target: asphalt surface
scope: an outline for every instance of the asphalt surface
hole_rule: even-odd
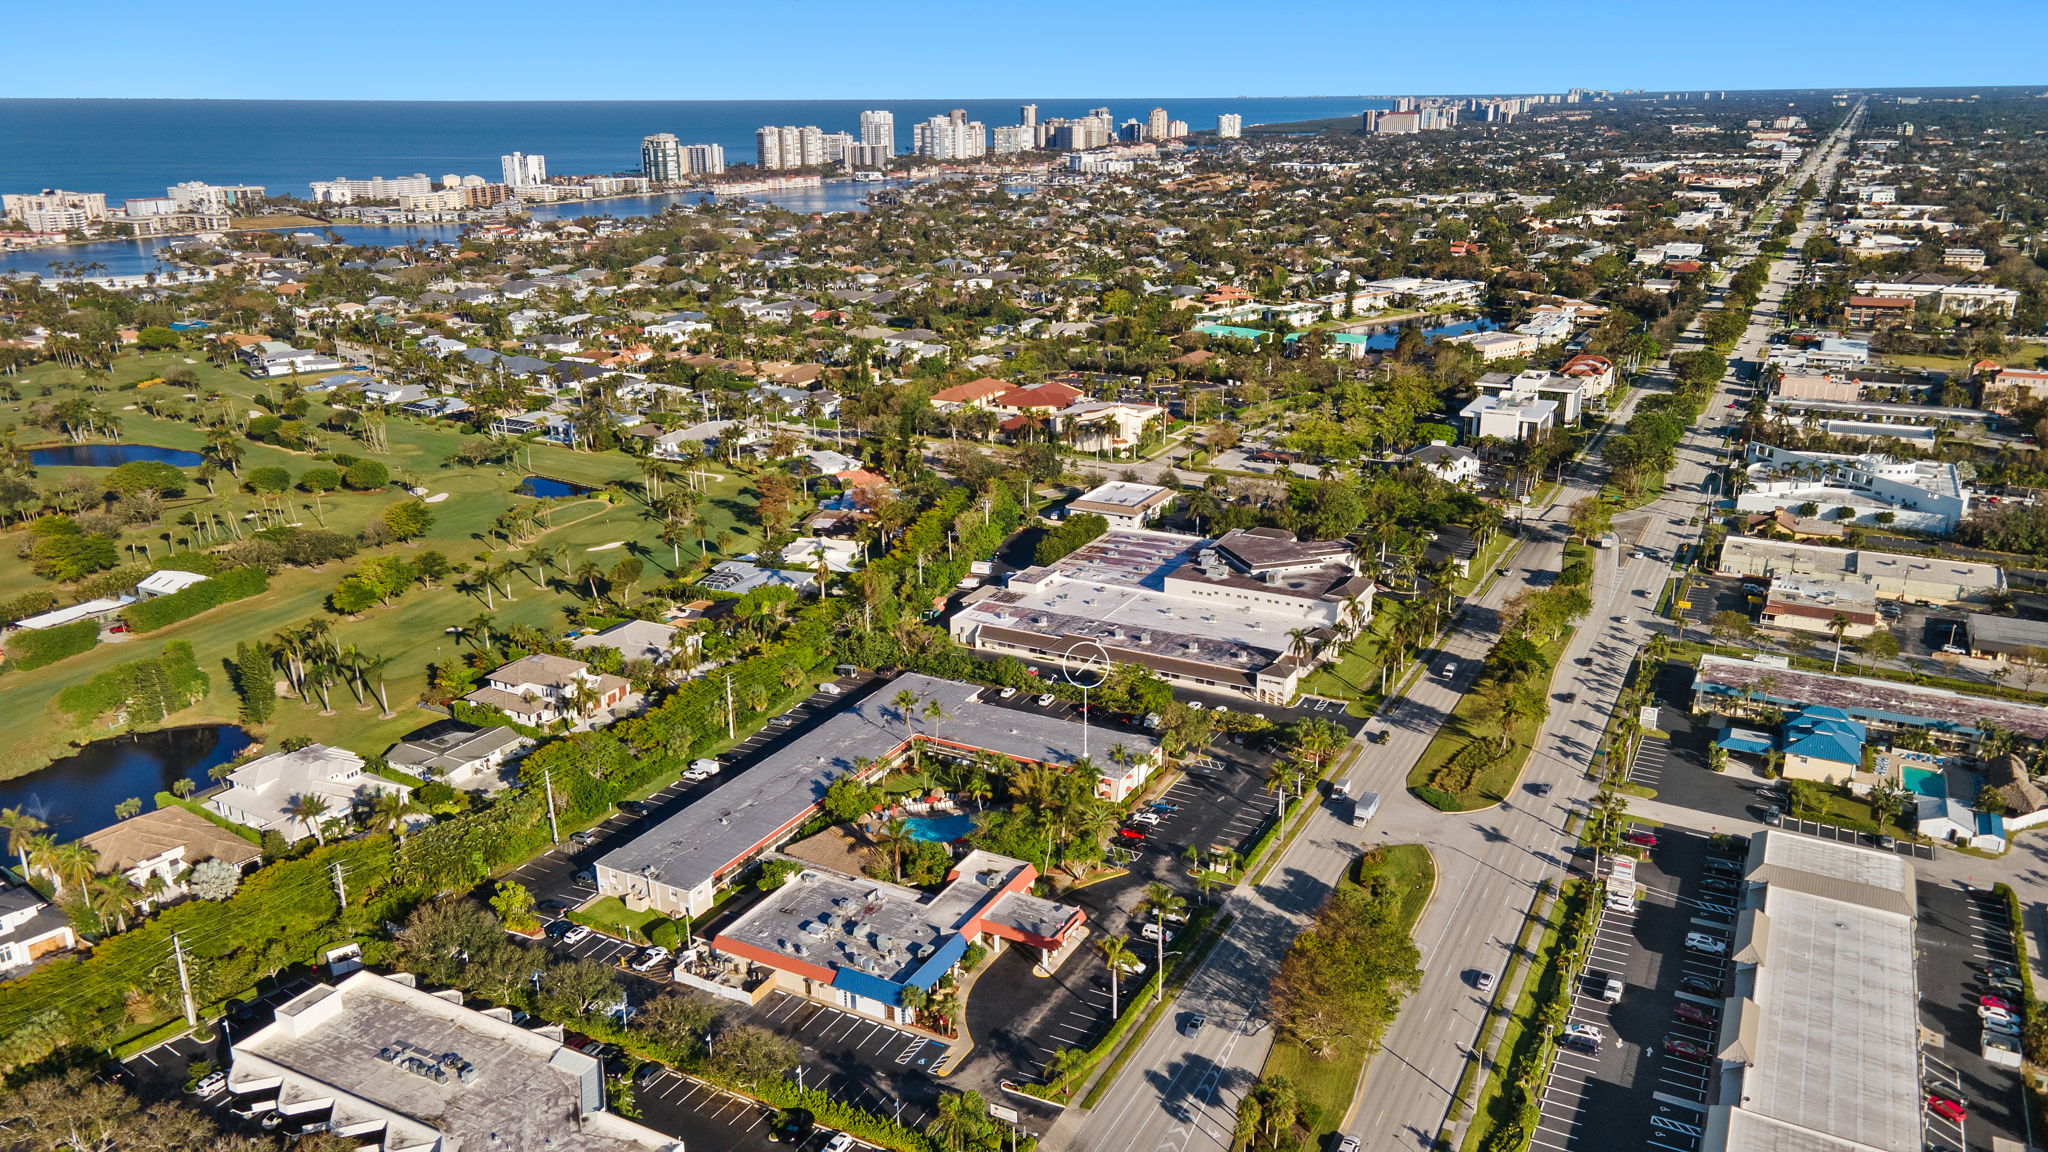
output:
[[[1492,810],[1456,815],[1435,812],[1406,794],[1404,779],[1472,676],[1496,632],[1498,608],[1522,582],[1494,579],[1430,656],[1425,673],[1383,710],[1390,742],[1363,746],[1353,786],[1378,791],[1387,799],[1371,828],[1353,829],[1328,808],[1315,813],[1263,886],[1234,889],[1226,902],[1237,923],[1187,984],[1175,1009],[1202,1011],[1211,1023],[1191,1036],[1164,1027],[1151,1033],[1095,1109],[1065,1115],[1046,1141],[1050,1149],[1195,1152],[1229,1148],[1237,1103],[1257,1075],[1272,1037],[1256,1015],[1284,950],[1364,843],[1425,843],[1436,861],[1438,893],[1416,927],[1426,975],[1392,1026],[1343,1129],[1369,1148],[1413,1149],[1434,1140],[1482,1012],[1463,975],[1474,968],[1500,968],[1537,881],[1561,868],[1562,813],[1591,790],[1583,772],[1632,656],[1655,626],[1647,617],[1671,572],[1668,557],[1697,531],[1686,526],[1710,499],[1703,485],[1724,441],[1714,415],[1727,420],[1726,397],[1710,402],[1710,416],[1684,442],[1664,495],[1647,508],[1642,537],[1649,553],[1601,553],[1591,591],[1596,609],[1568,646],[1552,689],[1577,692],[1574,703],[1554,703],[1522,779],[1554,784],[1554,797],[1540,803],[1518,797]],[[1535,510],[1513,566],[1553,575],[1559,566],[1569,504],[1598,488],[1599,478],[1588,473],[1568,482],[1550,507]],[[1738,353],[1756,356],[1767,336],[1794,265],[1779,261]],[[1808,158],[1812,170],[1843,157],[1840,137]],[[1454,680],[1434,674],[1448,658],[1461,666]],[[1614,419],[1625,423],[1636,399],[1632,395]],[[1574,663],[1582,654],[1595,656],[1591,668]],[[1795,254],[1810,224],[1789,243]]]
[[[1941,1038],[1927,1050],[1929,1079],[1955,1088],[1947,1095],[1964,1103],[1969,1113],[1959,1132],[1955,1123],[1927,1113],[1928,1139],[1956,1147],[1990,1152],[1997,1136],[2028,1145],[2028,1124],[2018,1070],[1991,1064],[1981,1056],[1977,997],[1986,990],[1978,982],[1987,963],[2013,964],[2006,907],[1990,891],[1922,881],[1917,887],[1919,910],[1916,938],[1922,1023],[1930,1036]]]

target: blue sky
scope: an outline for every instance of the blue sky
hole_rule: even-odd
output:
[[[1652,89],[2048,85],[2039,47],[2048,31],[2048,5],[2035,0],[1980,0],[1939,9],[1903,0],[1735,0],[1716,4],[1650,0],[1478,1],[1462,4],[1212,0],[1046,0],[1024,5],[952,0],[746,0],[706,3],[594,0],[578,3],[349,0],[317,5],[248,0],[105,0],[87,6],[0,0],[9,42],[0,96],[366,99],[689,99],[986,98],[1132,95],[1263,96],[1545,92],[1575,87]]]

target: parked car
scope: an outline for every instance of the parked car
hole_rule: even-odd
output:
[[[1601,987],[1601,999],[1608,1003],[1618,1003],[1625,991],[1624,983],[1620,976],[1613,974],[1606,974]]]
[[[849,1133],[839,1132],[824,1146],[821,1152],[850,1152],[854,1147],[854,1139]]]
[[[1661,1047],[1666,1055],[1697,1062],[1707,1062],[1710,1057],[1709,1050],[1703,1045],[1681,1037],[1669,1036],[1663,1039]]]
[[[1735,877],[1739,877],[1743,871],[1742,865],[1736,861],[1727,859],[1711,857],[1705,861],[1704,868],[1711,873]]]
[[[198,1080],[191,1090],[193,1094],[201,1096],[210,1096],[224,1089],[227,1085],[228,1075],[227,1070],[216,1070]]]
[[[649,948],[638,957],[632,964],[632,969],[637,972],[648,972],[669,959],[669,952],[665,947],[656,946]]]
[[[1708,891],[1718,893],[1733,893],[1738,892],[1741,886],[1739,881],[1731,877],[1719,876],[1709,876],[1702,879],[1702,884]]]
[[[1980,1005],[1977,1009],[1978,1015],[1985,1020],[2010,1021],[2014,1019],[2014,1015],[2005,1008],[1986,1005]]]
[[[586,925],[576,924],[569,928],[560,939],[564,945],[574,945],[589,937],[593,930]]]
[[[1644,847],[1655,847],[1658,843],[1658,838],[1654,833],[1644,830],[1636,829],[1630,831],[1623,836],[1623,840],[1629,844]]]
[[[1927,1099],[1927,1106],[1929,1110],[1953,1122],[1962,1123],[1967,1117],[1967,1110],[1962,1103],[1937,1093],[1930,1093]]]
[[[1992,1007],[2004,1010],[2010,1013],[2013,1005],[2008,1001],[1996,995],[1987,994],[1979,996],[1979,1006]]]
[[[1588,1024],[1574,1024],[1566,1027],[1560,1036],[1559,1042],[1563,1045],[1594,1054],[1598,1054],[1604,1041],[1604,1035],[1599,1028]]]
[[[1140,926],[1139,934],[1144,941],[1153,942],[1159,941],[1162,935],[1161,929],[1157,922],[1147,921]]]
[[[575,844],[582,846],[589,846],[595,843],[597,837],[591,832],[586,830],[573,833],[570,838]]]
[[[1118,835],[1124,839],[1134,841],[1142,841],[1148,838],[1149,833],[1141,828],[1125,826],[1118,829]]]
[[[1048,707],[1052,705],[1057,697],[1052,693],[1043,693],[1037,697],[1036,702],[1039,707]]]
[[[998,692],[999,698],[1006,700],[1014,698],[1018,693],[1018,689],[1014,687],[1004,687]]]
[[[551,939],[563,939],[578,926],[569,921],[558,919],[545,924],[544,935]]]
[[[1715,1023],[1714,1013],[1702,1006],[1686,1002],[1680,1002],[1673,1011],[1677,1018],[1684,1021],[1709,1027]]]
[[[1155,826],[1161,821],[1161,817],[1157,812],[1147,811],[1139,811],[1129,816],[1129,822],[1135,825],[1150,826]]]
[[[618,808],[624,813],[634,816],[643,816],[649,811],[649,806],[643,802],[632,800],[619,801]]]
[[[1723,985],[1718,979],[1689,973],[1681,978],[1680,988],[1688,992],[1705,996],[1720,996],[1723,991]]]
[[[1685,938],[1684,944],[1686,948],[1693,951],[1716,956],[1725,955],[1728,947],[1726,941],[1703,932],[1689,932]]]

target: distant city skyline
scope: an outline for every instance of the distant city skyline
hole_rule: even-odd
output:
[[[1897,0],[1817,0],[1795,5],[1738,0],[1707,10],[1596,0],[1541,6],[1477,0],[1447,15],[1424,5],[1374,9],[1367,23],[1349,6],[1300,0],[1261,10],[1256,19],[1218,0],[1130,0],[1111,6],[1044,0],[1032,12],[1042,25],[1085,27],[1105,42],[1145,46],[1113,55],[991,51],[1014,34],[1014,12],[914,0],[879,0],[857,11],[790,6],[785,16],[758,5],[680,10],[648,0],[600,0],[567,18],[557,5],[504,0],[489,11],[365,0],[342,9],[282,7],[243,0],[196,0],[173,21],[157,5],[112,0],[95,8],[89,29],[65,6],[17,6],[8,19],[12,44],[0,97],[451,100],[561,98],[597,100],[1016,98],[1098,92],[1259,95],[1501,94],[1576,86],[1661,90],[2048,85],[2030,54],[1984,52],[1986,30],[2008,43],[2030,43],[2048,31],[2048,10],[2030,0],[1986,0],[1970,7],[1967,20],[1927,20],[1924,7]],[[754,45],[768,21],[811,22],[831,35],[779,44],[771,66],[748,50],[694,54],[686,71],[608,66],[641,31],[685,31],[695,43]],[[282,52],[279,68],[179,66],[218,53],[224,30],[241,42]],[[901,54],[905,30],[940,23],[967,52],[928,51],[883,74],[873,64]],[[463,68],[404,51],[379,51],[397,38],[446,47],[449,60],[525,61],[544,68]]]

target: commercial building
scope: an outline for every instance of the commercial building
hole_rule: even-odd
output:
[[[681,1151],[675,1140],[606,1111],[604,1072],[599,1058],[564,1046],[559,1028],[531,1029],[514,1024],[507,1009],[481,1011],[464,1006],[460,992],[429,993],[415,987],[410,973],[390,977],[359,969],[336,984],[315,987],[279,1006],[273,1022],[233,1043],[227,1087],[235,1095],[273,1095],[277,1113],[309,1122],[325,1117],[330,1132],[376,1152],[524,1149],[557,1152]]]
[[[1282,529],[1235,529],[1214,540],[1139,529],[1113,529],[1061,560],[1013,573],[1005,586],[972,593],[950,622],[952,637],[973,648],[1056,664],[1080,663],[1104,651],[1113,662],[1138,665],[1187,688],[1281,704],[1296,696],[1302,679],[1324,661],[1321,651],[1371,618],[1374,586],[1358,569],[1347,541],[1299,541]]]
[[[1557,402],[1532,396],[1503,393],[1493,395],[1481,394],[1459,411],[1460,431],[1469,438],[1492,438],[1512,442],[1535,438],[1558,424]]]
[[[1745,717],[1767,711],[1790,711],[1815,705],[1838,708],[1844,717],[1864,724],[1873,733],[1888,736],[1909,731],[1923,732],[1949,747],[1972,749],[1987,727],[1999,728],[2036,741],[2048,738],[2048,708],[2023,702],[1970,695],[1921,685],[1791,668],[1778,658],[1764,657],[1749,659],[1703,655],[1694,682],[1695,711]]]
[[[1919,1006],[1913,933],[1917,913],[1914,866],[1900,854],[1766,829],[1752,836],[1745,871],[1746,888],[1731,950],[1735,978],[1721,1013],[1721,1033],[1711,1072],[1716,1080],[1699,1146],[1707,1152],[1916,1152],[1923,1146]]]
[[[1097,766],[1097,794],[1115,803],[1128,797],[1158,768],[1158,742],[1129,732],[1087,732],[1082,725],[1039,712],[984,702],[982,686],[905,673],[799,735],[787,745],[734,777],[704,800],[682,810],[601,858],[594,867],[599,894],[618,897],[635,910],[652,908],[671,915],[700,915],[712,907],[716,892],[764,852],[779,846],[816,813],[828,784],[843,777],[880,779],[920,743],[922,755],[971,757],[984,752],[1020,762],[1067,767],[1086,756]],[[1111,763],[1106,752],[1119,743],[1130,753],[1125,764]],[[916,708],[901,710],[892,702],[906,691],[920,702]]]
[[[369,803],[379,794],[410,795],[409,786],[366,773],[364,760],[353,752],[321,744],[311,744],[296,749],[268,754],[238,767],[227,778],[228,788],[207,798],[204,806],[222,817],[260,831],[277,831],[290,843],[315,835],[316,825],[331,819],[346,820],[355,805]],[[301,802],[313,798],[325,804],[318,816],[304,812]]]
[[[1143,528],[1162,510],[1173,502],[1175,495],[1173,491],[1163,487],[1122,481],[1110,481],[1092,489],[1071,501],[1067,507],[1067,515],[1092,514],[1103,517],[1111,528]]]
[[[501,157],[501,167],[504,184],[515,189],[532,187],[547,183],[545,156],[529,155],[515,152]]]
[[[1982,402],[1985,409],[2001,415],[2008,414],[2015,409],[2037,401],[2048,395],[2048,370],[2011,369],[2000,367],[1984,385]]]
[[[1878,628],[1877,595],[1870,587],[1833,579],[1789,576],[1771,580],[1758,620],[1766,626],[1804,631],[1832,636],[1834,619],[1839,616],[1846,620],[1843,636],[1858,639]]]
[[[1036,970],[1048,975],[1082,940],[1083,910],[1029,893],[1039,873],[1027,862],[978,850],[965,855],[948,874],[946,886],[935,894],[869,879],[855,879],[812,866],[798,873],[712,938],[712,947],[731,958],[759,965],[769,973],[768,986],[892,1023],[911,1023],[915,1014],[902,1005],[906,990],[928,991],[953,969],[969,947],[978,944],[994,952],[1013,944],[1036,950]]]
[[[1795,577],[1828,579],[1869,588],[1874,595],[1884,599],[1923,601],[1933,604],[1981,603],[1999,596],[2007,587],[2003,571],[1996,566],[1931,555],[1886,553],[1730,535],[1724,542],[1718,568],[1723,574],[1772,578]]]
[[[1935,308],[1940,312],[1957,316],[1992,314],[2011,317],[2021,295],[2018,291],[1973,282],[1964,277],[1935,273],[1914,273],[1893,281],[1862,280],[1854,283],[1853,290],[1857,296],[1910,300],[1916,302],[1931,297]]]
[[[1574,424],[1580,419],[1589,398],[1590,388],[1581,378],[1539,369],[1529,369],[1518,373],[1492,372],[1482,375],[1474,384],[1481,396],[1496,396],[1522,403],[1532,400],[1548,400],[1556,405],[1558,420]]]
[[[1851,327],[1869,329],[1895,326],[1911,319],[1915,301],[1909,298],[1868,295],[1859,295],[1848,298],[1845,307],[1845,319]]]
[[[1959,642],[1973,657],[1991,660],[2038,664],[2048,661],[2048,622],[1968,612],[1965,617],[1965,631]]]
[[[1219,138],[1228,139],[1240,138],[1242,134],[1242,115],[1235,113],[1219,113],[1217,132]]]
[[[1843,523],[1888,524],[1942,535],[1952,531],[1968,513],[1971,499],[1954,464],[1935,460],[1896,460],[1878,453],[1855,456],[1790,450],[1752,441],[1747,450],[1749,486],[1736,497],[1736,510],[1758,514],[1791,509],[1810,502],[1823,515]]]

